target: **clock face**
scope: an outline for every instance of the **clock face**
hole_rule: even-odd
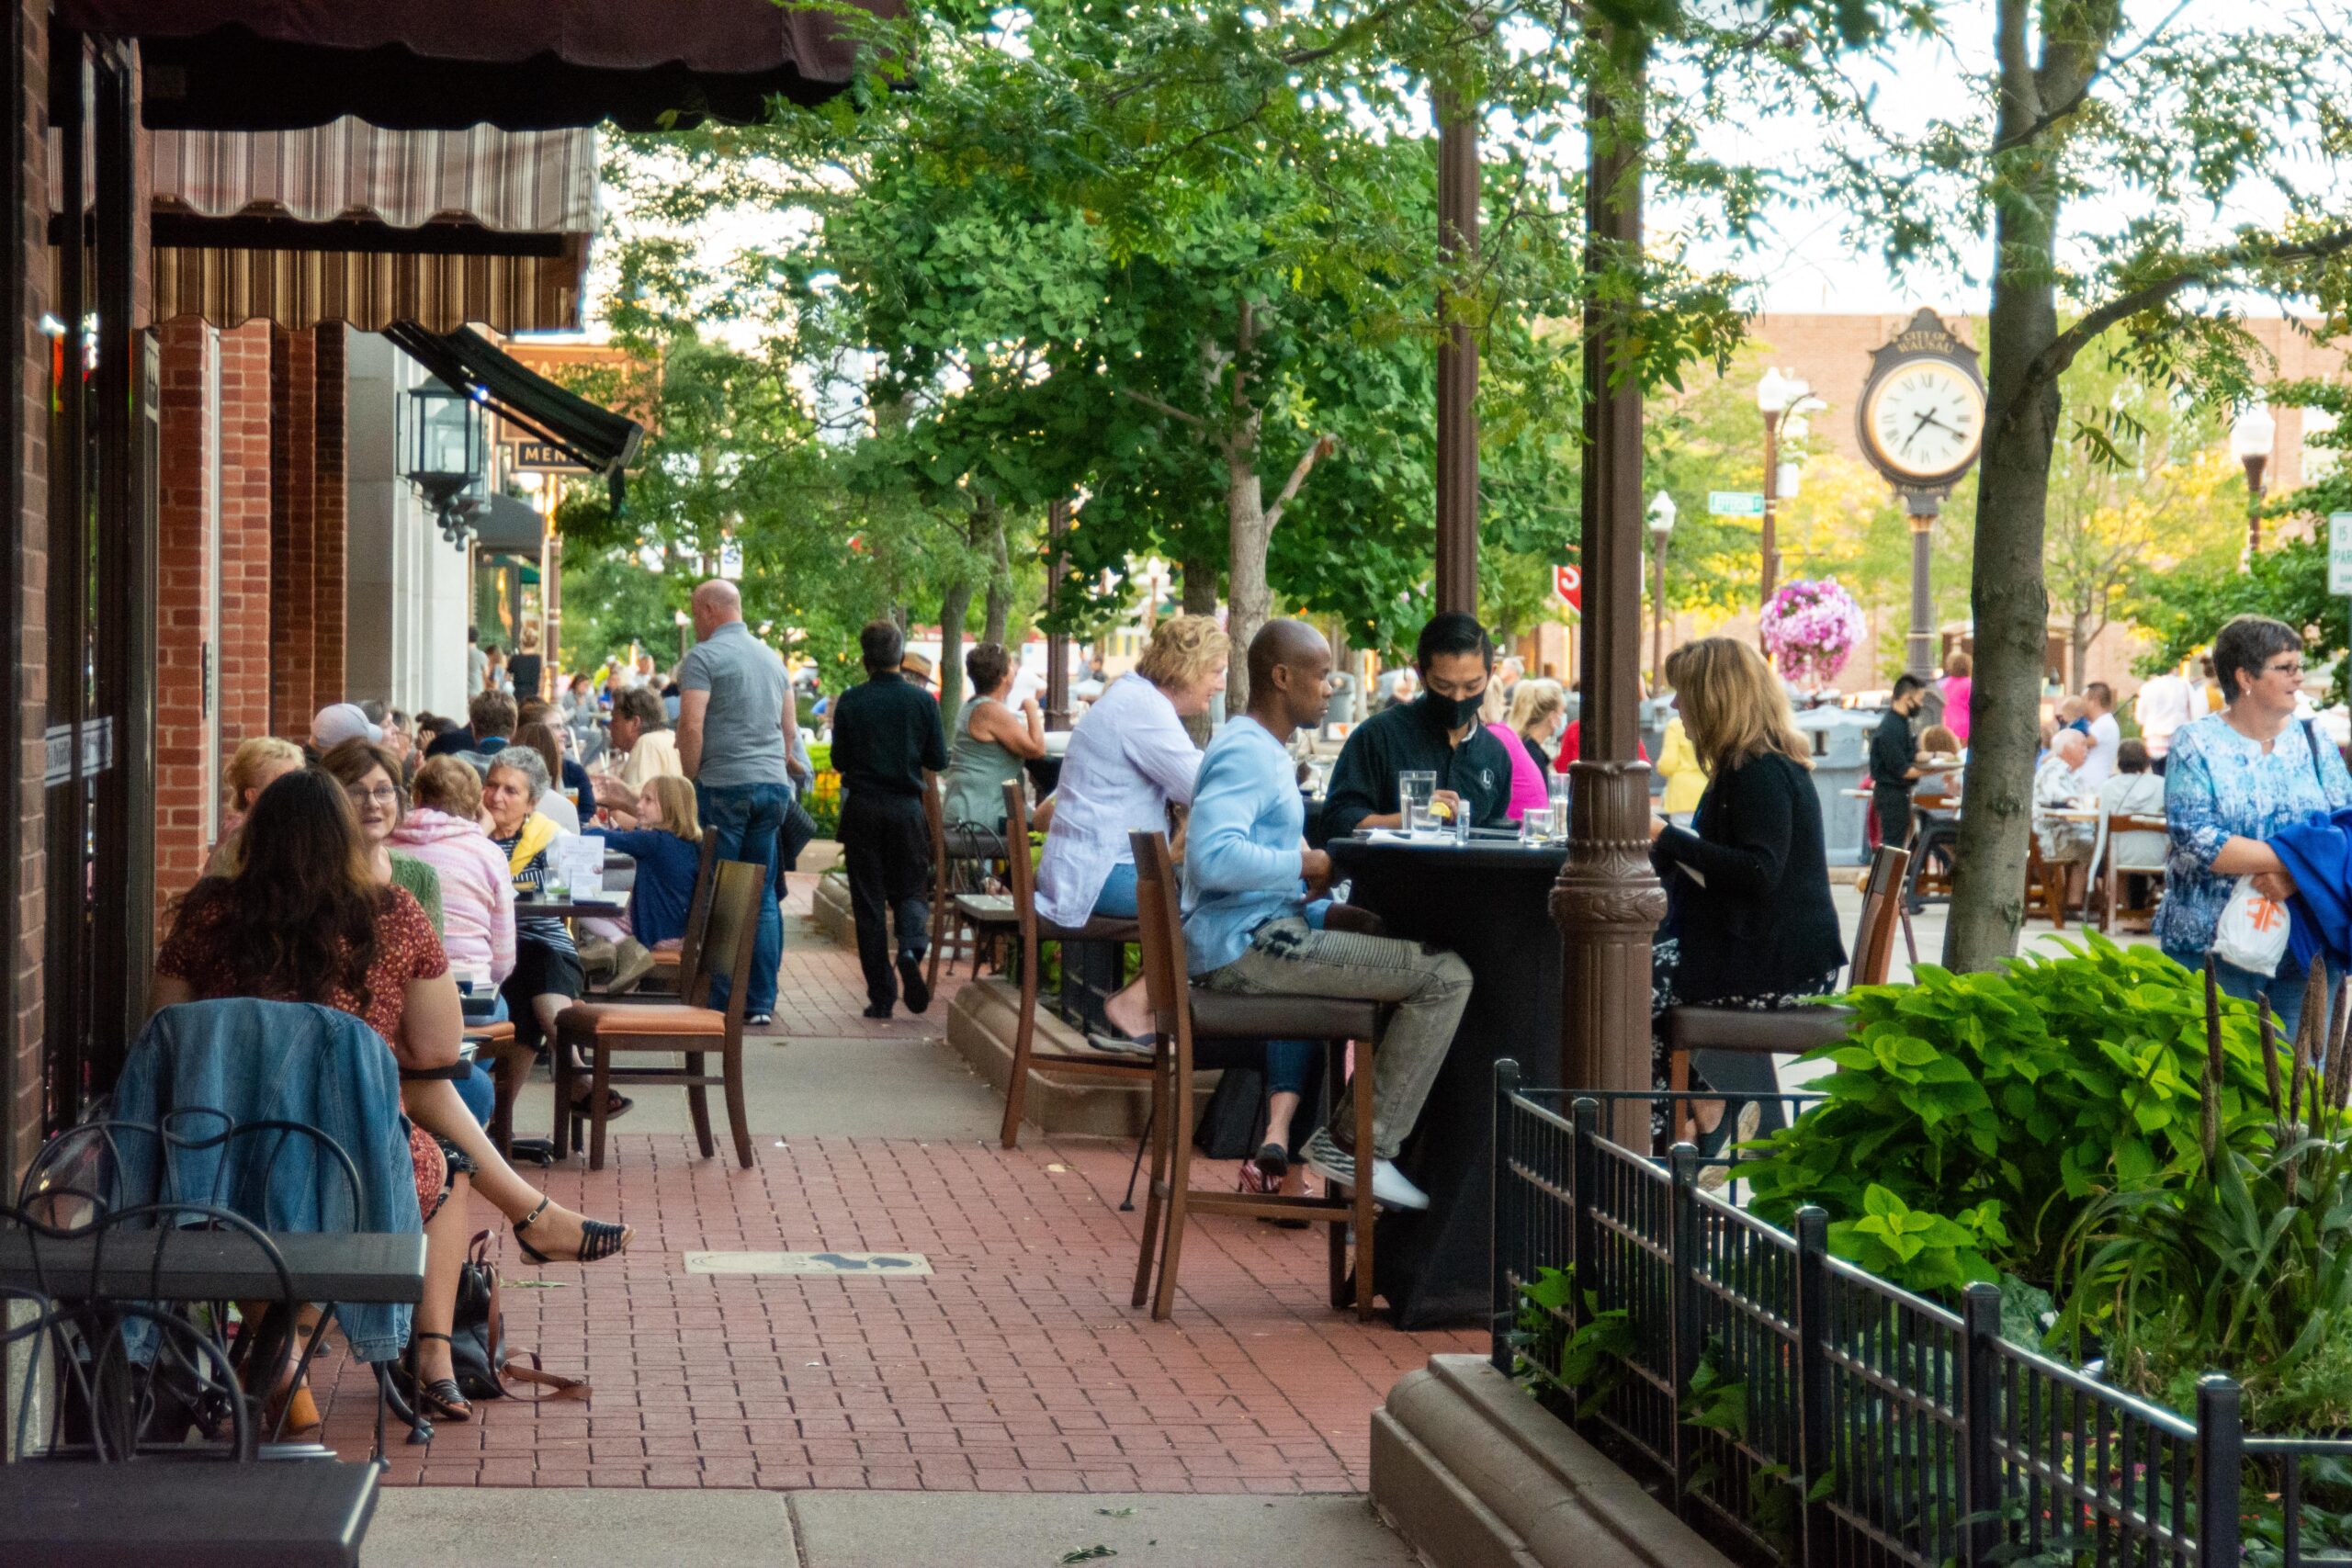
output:
[[[1875,387],[1866,407],[1864,424],[1879,461],[1901,475],[1922,479],[1944,476],[1963,468],[1974,457],[1983,435],[1984,398],[1972,378],[1955,365],[1940,359],[1919,359],[1898,365]]]

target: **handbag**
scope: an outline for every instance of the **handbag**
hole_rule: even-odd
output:
[[[491,1231],[476,1233],[459,1271],[450,1338],[455,1380],[469,1401],[513,1396],[508,1381],[548,1389],[535,1398],[588,1399],[592,1391],[586,1381],[544,1371],[536,1352],[520,1352],[530,1359],[527,1368],[514,1360],[505,1339],[496,1267],[488,1257]]]
[[[788,802],[784,816],[780,838],[779,863],[785,870],[796,870],[798,855],[819,835],[818,824],[795,795]]]

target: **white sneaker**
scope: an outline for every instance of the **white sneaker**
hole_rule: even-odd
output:
[[[1425,1211],[1429,1206],[1429,1196],[1403,1176],[1392,1161],[1375,1156],[1373,1173],[1373,1196],[1377,1205],[1407,1211]],[[1317,1130],[1300,1152],[1308,1167],[1330,1183],[1353,1188],[1356,1180],[1356,1160],[1334,1144],[1324,1130]]]

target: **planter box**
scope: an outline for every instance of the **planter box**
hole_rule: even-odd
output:
[[[1149,1109],[1148,1081],[1139,1076],[1131,1081],[1033,1069],[1024,1111],[1024,1122],[1046,1134],[1134,1139],[1143,1134]],[[1001,1097],[1009,1082],[1017,1021],[1018,986],[1002,976],[989,976],[966,985],[956,996],[948,1012],[947,1041]],[[1033,1043],[1039,1052],[1092,1054],[1083,1036],[1041,1006]],[[1204,1096],[1214,1088],[1218,1074],[1199,1074],[1200,1093]]]

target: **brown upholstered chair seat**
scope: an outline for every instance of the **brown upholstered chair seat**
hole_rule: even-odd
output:
[[[1377,1034],[1377,1007],[1369,1001],[1313,997],[1234,996],[1194,986],[1188,988],[1193,1034],[1198,1038],[1340,1040],[1371,1039]]]
[[[1669,1048],[1675,1051],[1713,1050],[1772,1055],[1795,1055],[1845,1040],[1853,1022],[1854,1010],[1836,1005],[1759,1010],[1685,1005],[1667,1010]]]
[[[620,1005],[573,1003],[558,1015],[558,1035],[566,1042],[599,1036],[651,1035],[707,1035],[717,1038],[725,1036],[727,1018],[724,1011],[682,1004],[648,1004]]]
[[[654,943],[649,952],[658,959],[678,960],[683,954],[684,938],[672,938]]]

